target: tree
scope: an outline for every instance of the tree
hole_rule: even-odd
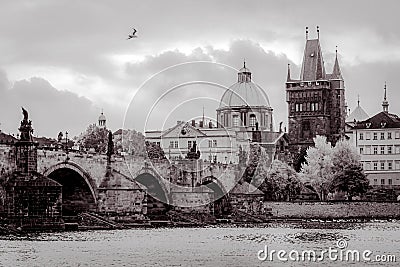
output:
[[[365,193],[368,189],[369,185],[369,181],[364,173],[361,165],[359,161],[360,157],[358,153],[355,148],[347,141],[338,141],[333,151],[332,161],[333,165],[332,169],[333,171],[333,178],[330,187],[330,192],[338,191],[342,191],[347,193],[349,201],[353,199],[351,198],[357,194],[361,194]]]
[[[114,133],[114,137],[115,151],[116,153],[121,154],[122,152],[126,153],[130,155],[141,156],[146,156],[145,142],[145,138],[143,134],[134,130],[126,129],[123,130],[121,129]]]
[[[80,143],[84,148],[88,149],[92,148],[98,153],[106,153],[107,146],[108,130],[105,128],[101,128],[93,124],[89,125],[85,132],[80,135],[78,139]]]
[[[331,182],[333,178],[333,165],[332,158],[333,152],[331,144],[327,142],[326,137],[322,136],[318,136],[314,138],[315,147],[311,147],[307,149],[306,162],[302,164],[301,174],[300,176],[303,183],[305,184],[309,183],[315,189],[319,196],[321,200],[325,200],[330,187]]]
[[[165,154],[162,148],[158,145],[152,142],[147,141],[145,142],[146,146],[146,149],[148,158],[152,160],[156,159],[161,160],[162,160],[166,159]]]
[[[292,199],[296,196],[300,194],[301,188],[301,183],[297,172],[291,167],[286,163],[279,160],[274,160],[272,163],[271,168],[269,169],[267,177],[261,185],[259,189],[265,193],[265,198],[268,200],[284,201],[288,201]]]
[[[348,165],[345,169],[335,174],[331,185],[331,189],[346,192],[348,197],[348,200],[352,200],[353,196],[366,193],[369,187],[369,182],[365,175],[361,166],[359,165]]]

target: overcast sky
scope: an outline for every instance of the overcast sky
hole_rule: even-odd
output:
[[[276,125],[287,120],[287,106],[285,100],[285,84],[287,64],[292,64],[292,78],[298,78],[305,41],[305,27],[310,26],[310,38],[316,37],[315,26],[320,25],[320,39],[327,72],[331,73],[336,44],[346,87],[346,99],[350,108],[355,109],[359,93],[362,106],[370,116],[381,111],[384,81],[388,82],[389,112],[400,114],[399,100],[400,94],[396,80],[400,72],[400,31],[398,14],[399,6],[398,1],[223,1],[59,1],[49,0],[27,1],[1,1],[0,21],[0,129],[5,132],[16,133],[22,116],[21,105],[28,109],[35,131],[35,135],[53,137],[60,131],[68,131],[74,136],[84,131],[88,124],[95,123],[103,108],[109,128],[116,130],[122,127],[125,114],[128,109],[128,126],[143,131],[147,111],[129,105],[137,90],[143,84],[142,91],[133,100],[149,109],[158,97],[170,88],[182,83],[194,81],[203,81],[220,84],[222,87],[206,84],[184,85],[177,95],[170,94],[166,101],[182,108],[180,112],[159,109],[155,115],[158,121],[147,128],[169,127],[173,121],[190,119],[202,115],[202,106],[205,106],[205,117],[215,117],[219,99],[223,95],[223,86],[230,86],[237,80],[236,73],[232,68],[239,69],[246,58],[246,64],[253,73],[254,81],[264,89],[273,108]],[[144,82],[160,71],[173,65],[190,61],[209,61],[219,64],[201,63],[180,65],[156,75],[150,81]],[[208,97],[205,102],[185,105],[185,97],[190,99]],[[137,28],[138,39],[125,40],[132,27]]]

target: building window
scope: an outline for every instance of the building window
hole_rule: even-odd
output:
[[[381,133],[380,139],[383,140],[385,139],[385,134],[386,133],[382,132]]]
[[[359,136],[359,140],[363,140],[364,138],[363,133],[360,133]]]
[[[395,166],[396,170],[400,170],[400,161],[396,161],[395,164]]]
[[[364,150],[364,148],[362,147],[360,147],[360,154],[363,154]]]
[[[192,148],[192,141],[188,141],[188,149]]]
[[[392,139],[392,134],[393,133],[389,132],[387,134],[387,139]]]
[[[371,138],[369,131],[367,134],[366,132],[366,140],[370,140]]]
[[[378,140],[377,135],[377,134],[375,131],[373,134],[373,140]]]
[[[373,170],[378,170],[378,164],[379,163],[375,162],[373,164]]]
[[[212,160],[212,155],[210,153],[209,158],[210,163]]]
[[[378,154],[378,148],[379,147],[375,146],[373,148],[373,154]]]
[[[392,163],[390,160],[388,163],[388,170],[392,170]]]
[[[217,156],[215,154],[213,157],[213,162],[216,163],[217,161]]]
[[[374,180],[374,184],[377,185],[377,182],[378,184],[376,177]]]
[[[169,147],[172,148],[174,147],[174,141],[170,141],[170,143]]]
[[[388,179],[388,185],[392,185],[392,179]]]
[[[238,127],[239,125],[239,116],[237,115],[233,115],[233,125],[234,127]]]
[[[175,141],[174,143],[174,147],[177,148],[178,148],[178,141]]]
[[[385,183],[385,179],[383,177],[381,180],[381,185],[384,185]]]
[[[217,147],[217,140],[213,140],[213,146],[216,147]]]
[[[250,122],[250,127],[254,127],[256,124],[256,116],[253,114],[251,114],[250,116],[250,120],[249,124]]]
[[[366,153],[364,154],[370,155],[371,153],[371,146],[366,146]]]
[[[396,154],[400,154],[400,146],[395,146],[395,152]]]
[[[385,146],[381,146],[380,149],[380,154],[385,154]]]
[[[156,142],[156,143],[159,147],[161,145],[160,142]]]
[[[368,162],[366,164],[366,170],[371,170],[371,164],[372,163]]]
[[[388,146],[387,148],[387,152],[388,154],[392,154],[392,146]]]
[[[318,111],[319,109],[319,103],[315,103],[315,110]]]
[[[395,137],[396,139],[400,139],[400,132],[398,131],[395,132]]]
[[[384,170],[385,168],[385,162],[381,162],[381,168],[379,169]]]
[[[208,140],[208,147],[212,147],[212,140]]]

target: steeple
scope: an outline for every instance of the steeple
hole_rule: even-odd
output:
[[[291,81],[290,68],[290,63],[288,63],[287,78],[287,82]]]
[[[336,54],[335,61],[332,73],[332,79],[343,79],[338,61],[338,55],[337,57],[338,53],[337,46],[336,47],[336,52],[335,50]]]
[[[300,77],[301,81],[314,81],[322,79],[326,79],[326,75],[324,65],[319,39],[308,39],[308,26],[306,29],[306,44],[304,52],[303,60]],[[318,29],[318,37],[319,35],[319,27]]]
[[[389,102],[387,100],[387,93],[386,86],[386,82],[385,80],[384,91],[384,98],[382,103],[383,111],[383,112],[388,113]]]

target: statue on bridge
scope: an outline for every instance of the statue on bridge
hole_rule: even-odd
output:
[[[23,141],[33,141],[32,136],[33,131],[32,124],[31,120],[28,120],[28,112],[22,106],[22,112],[24,117],[22,121],[21,120],[21,125],[19,129],[20,133],[20,140]]]
[[[195,140],[193,143],[192,149],[191,147],[190,150],[187,154],[186,157],[186,159],[199,159],[200,157],[200,152],[201,151],[197,150],[197,145]]]

